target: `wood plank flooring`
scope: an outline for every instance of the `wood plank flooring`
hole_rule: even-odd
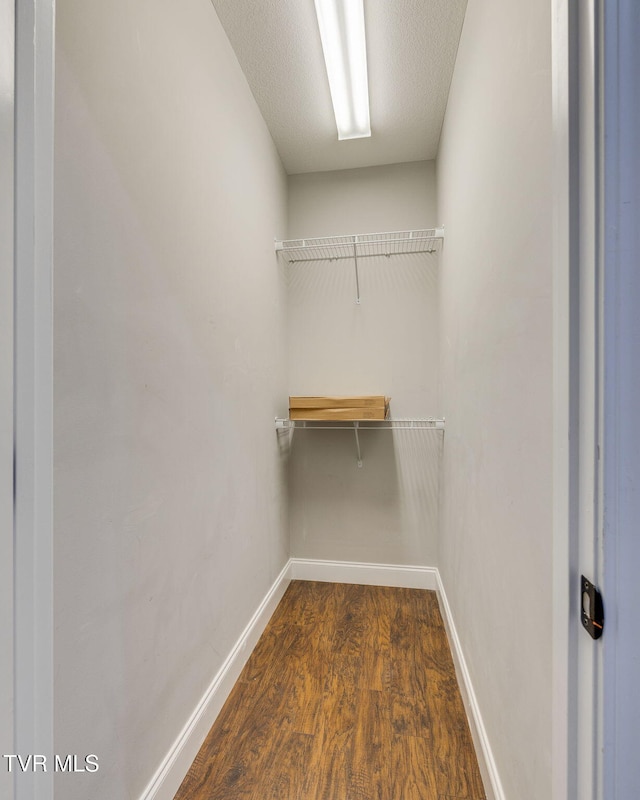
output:
[[[486,800],[435,591],[300,581],[292,581],[176,795],[174,800]]]

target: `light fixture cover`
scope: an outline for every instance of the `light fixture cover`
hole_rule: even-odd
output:
[[[338,133],[339,140],[367,137],[371,136],[363,0],[314,0]]]

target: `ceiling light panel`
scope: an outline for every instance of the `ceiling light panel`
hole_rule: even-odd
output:
[[[314,0],[339,139],[351,139],[371,136],[363,0]]]

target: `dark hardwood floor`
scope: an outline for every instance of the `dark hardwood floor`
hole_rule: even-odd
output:
[[[485,800],[485,795],[435,592],[371,586],[295,581],[288,588],[174,799],[180,800]]]

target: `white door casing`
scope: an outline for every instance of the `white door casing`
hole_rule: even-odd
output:
[[[54,38],[55,3],[51,0],[16,0],[15,157],[15,313],[14,425],[15,447],[14,588],[15,752],[23,755],[40,754],[53,758],[53,621],[52,392],[53,162]],[[53,796],[53,771],[15,772],[15,800],[50,800]]]
[[[0,0],[0,290],[0,749],[0,754],[14,753],[13,720],[13,270],[14,248],[13,228],[14,222],[14,126],[15,100],[14,49],[15,27],[13,0]],[[13,800],[13,777],[0,762],[0,797]]]
[[[600,526],[601,496],[599,476],[600,400],[600,326],[601,284],[600,280],[601,204],[600,46],[600,18],[597,3],[578,3],[578,121],[577,164],[578,276],[577,284],[578,342],[577,354],[578,383],[577,412],[578,416],[577,503],[577,563],[570,576],[570,583],[575,605],[572,620],[577,644],[575,669],[576,715],[574,736],[576,744],[576,796],[582,800],[596,800],[600,797],[601,767],[599,756],[599,728],[602,716],[598,693],[601,675],[602,640],[594,640],[581,625],[581,575],[599,587],[602,583]]]
[[[552,800],[576,800],[577,764],[576,732],[577,728],[577,697],[574,673],[577,661],[578,633],[575,622],[578,607],[573,589],[576,578],[578,553],[578,519],[579,341],[579,232],[577,215],[579,187],[578,172],[578,99],[579,41],[578,6],[571,0],[552,0],[552,48],[553,204],[552,256],[553,260],[553,460],[552,637],[553,641],[552,700]]]
[[[640,538],[636,530],[640,516],[640,426],[636,420],[640,402],[640,191],[640,52],[640,6],[633,0],[576,3],[554,0],[554,117],[556,150],[554,206],[556,222],[554,277],[555,326],[554,415],[555,466],[554,535],[554,800],[625,800],[640,796],[640,761],[637,757],[637,732],[640,725],[640,695],[636,678],[640,671],[640,647],[635,610],[640,602]],[[605,624],[603,638],[594,642],[580,625],[580,574],[599,585],[604,594]]]

